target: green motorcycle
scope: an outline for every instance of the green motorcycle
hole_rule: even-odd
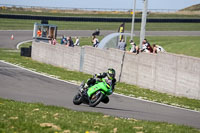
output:
[[[83,81],[82,83],[79,88],[79,89],[78,93],[74,96],[73,101],[73,102],[75,105],[79,105],[83,103],[86,104],[87,104],[91,107],[94,107],[100,103],[100,102],[107,103],[109,102],[109,100],[107,96],[112,94],[112,92],[111,85],[108,84],[105,79],[100,80],[102,81],[97,81],[96,84],[92,86],[87,89],[83,89],[83,87],[85,83]]]

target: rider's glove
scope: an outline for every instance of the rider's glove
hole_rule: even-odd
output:
[[[88,84],[86,83],[83,88],[88,88]]]

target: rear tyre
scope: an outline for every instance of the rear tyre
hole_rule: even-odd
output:
[[[74,104],[76,105],[80,105],[82,102],[82,97],[80,93],[78,93],[78,94],[74,96],[73,101]]]
[[[94,107],[100,103],[104,95],[104,94],[100,92],[102,91],[97,91],[96,93],[92,94],[89,101],[89,105],[90,107]]]

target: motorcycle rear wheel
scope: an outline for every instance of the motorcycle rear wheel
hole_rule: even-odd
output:
[[[102,91],[97,91],[96,93],[92,94],[89,101],[89,105],[90,107],[94,107],[100,103],[104,95],[104,94],[100,92]]]

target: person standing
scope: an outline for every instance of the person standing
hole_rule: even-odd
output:
[[[42,33],[40,27],[37,32],[37,37],[41,37]]]

